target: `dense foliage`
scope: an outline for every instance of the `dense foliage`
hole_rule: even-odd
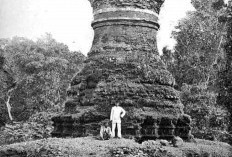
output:
[[[175,66],[168,66],[170,71],[172,71],[176,79],[179,89],[182,85],[182,83],[195,84],[206,84],[206,86],[214,86],[215,82],[217,78],[217,71],[220,69],[224,62],[224,55],[222,49],[222,44],[224,40],[225,29],[224,25],[218,22],[218,18],[223,12],[223,10],[216,11],[212,8],[213,2],[212,0],[192,0],[192,3],[196,10],[194,11],[188,12],[187,17],[181,20],[173,33],[173,37],[176,39],[177,43],[173,54],[167,53],[169,52],[164,52],[164,56],[170,60],[169,64],[173,64]]]
[[[213,0],[191,0],[192,4],[196,10],[187,13],[187,17],[181,20],[177,26],[175,31],[173,31],[173,36],[177,42],[173,52],[166,47],[163,50],[162,58],[171,72],[174,76],[177,84],[176,88],[181,89],[181,98],[185,108],[185,112],[193,118],[193,134],[199,138],[206,138],[214,140],[218,138],[223,141],[218,134],[224,134],[228,129],[228,120],[227,118],[229,114],[225,106],[217,102],[218,90],[218,82],[219,78],[218,76],[219,72],[223,70],[226,64],[226,57],[223,49],[226,38],[226,24],[219,22],[219,18],[225,13],[225,9],[224,2],[220,0],[217,1]]]
[[[218,103],[223,105],[227,108],[230,113],[229,120],[230,118],[229,130],[232,134],[232,80],[231,82],[232,74],[232,31],[232,1],[229,1],[229,5],[227,8],[226,12],[220,19],[226,26],[226,31],[227,29],[225,48],[226,63],[223,69],[220,71],[219,76],[218,84],[219,90],[218,99]]]
[[[46,34],[45,36],[40,38],[36,41],[33,41],[26,38],[19,37],[15,37],[12,39],[0,39],[1,58],[2,68],[4,73],[1,74],[2,80],[0,85],[8,87],[4,81],[8,81],[11,77],[16,84],[10,91],[6,90],[8,88],[1,88],[0,97],[0,121],[3,123],[8,123],[1,133],[1,140],[3,143],[9,143],[23,141],[45,137],[49,137],[52,128],[50,120],[51,116],[63,110],[63,104],[66,98],[66,90],[74,74],[82,67],[82,63],[85,58],[85,56],[79,52],[71,52],[65,44],[57,42],[50,34]],[[9,124],[10,120],[8,112],[9,107],[13,120],[13,124]],[[6,142],[4,142],[3,137],[5,137]],[[3,77],[7,74],[8,77]],[[42,118],[42,120],[37,120]]]
[[[0,136],[0,145],[16,143],[17,142],[33,141],[34,140],[46,138],[51,137],[51,133],[53,130],[53,128],[51,118],[56,115],[55,113],[45,112],[41,112],[33,115],[25,122],[14,122],[10,124],[5,124],[7,125],[3,128],[2,128]]]
[[[81,66],[82,62],[85,57],[79,52],[70,52],[67,46],[62,43],[57,42],[50,34],[46,34],[45,36],[39,39],[35,42],[31,40],[24,38],[19,37],[15,37],[11,40],[7,39],[0,39],[0,47],[4,50],[5,63],[7,68],[11,73],[17,84],[17,87],[11,93],[10,103],[12,106],[12,112],[13,118],[17,121],[22,120],[26,120],[33,114],[39,112],[50,110],[55,111],[59,111],[62,109],[62,105],[65,100],[66,96],[66,89],[68,86],[71,79]],[[5,114],[6,110],[5,107],[4,100],[1,100],[1,115]]]

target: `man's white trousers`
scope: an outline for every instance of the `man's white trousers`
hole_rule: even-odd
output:
[[[118,123],[112,122],[112,137],[115,137],[115,133],[116,123],[117,125],[117,137],[121,138],[122,134],[121,136],[121,123]]]

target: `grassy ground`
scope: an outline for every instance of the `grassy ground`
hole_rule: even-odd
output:
[[[184,143],[182,147],[177,148],[170,145],[168,146],[162,146],[159,141],[149,141],[142,144],[137,143],[132,140],[126,139],[112,139],[105,141],[98,140],[94,138],[90,137],[84,138],[73,138],[67,139],[51,138],[43,140],[21,143],[14,144],[0,147],[0,157],[11,156],[17,157],[30,156],[40,157],[47,156],[56,157],[60,156],[65,157],[103,157],[145,157],[143,156],[152,157],[164,157],[162,156],[171,157],[207,157],[232,157],[232,147],[229,145],[224,143],[207,141],[205,140],[197,140],[197,143]]]

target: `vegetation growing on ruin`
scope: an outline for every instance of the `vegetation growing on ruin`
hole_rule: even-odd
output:
[[[148,156],[161,153],[160,157],[168,153],[174,156],[178,153],[185,153],[185,155],[225,156],[229,156],[231,152],[232,134],[231,123],[232,119],[231,98],[231,33],[231,12],[225,4],[220,0],[216,1],[210,0],[191,0],[195,10],[188,13],[186,18],[181,20],[173,33],[173,37],[176,39],[177,43],[173,51],[165,48],[161,57],[176,80],[175,88],[181,92],[180,98],[185,107],[185,113],[189,114],[192,118],[192,132],[195,137],[215,141],[196,140],[195,143],[185,143],[179,148],[174,148],[172,145],[163,147],[158,143],[146,142],[140,145],[132,140],[123,139],[119,140],[100,141],[93,138],[62,139],[50,138],[52,129],[51,118],[63,111],[66,97],[66,90],[76,72],[81,69],[85,56],[78,52],[71,52],[66,45],[57,41],[49,34],[34,41],[21,37],[15,37],[12,39],[0,39],[0,77],[8,75],[0,80],[7,80],[6,83],[1,82],[0,97],[0,145],[4,145],[0,149],[4,153],[11,149],[14,152],[28,155],[75,156],[79,155],[86,156],[100,156],[104,154],[111,156],[122,156],[126,154],[134,156],[140,153]],[[219,141],[225,142],[230,144],[220,143]]]

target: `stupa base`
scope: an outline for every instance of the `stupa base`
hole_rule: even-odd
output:
[[[150,116],[145,117],[142,119],[132,120],[126,119],[122,120],[122,134],[124,138],[135,139],[140,142],[147,140],[152,140],[161,139],[172,140],[176,136],[180,136],[183,140],[188,141],[192,138],[191,132],[190,121],[190,117],[186,115],[182,115],[178,118],[170,117],[162,117],[154,118]],[[96,116],[91,121],[87,116],[85,120],[83,115],[81,116],[77,114],[70,114],[68,115],[61,115],[53,118],[54,126],[54,130],[52,133],[52,137],[78,137],[95,136],[99,136],[101,124],[106,121],[110,121],[103,116]],[[90,120],[89,123],[85,121]]]

